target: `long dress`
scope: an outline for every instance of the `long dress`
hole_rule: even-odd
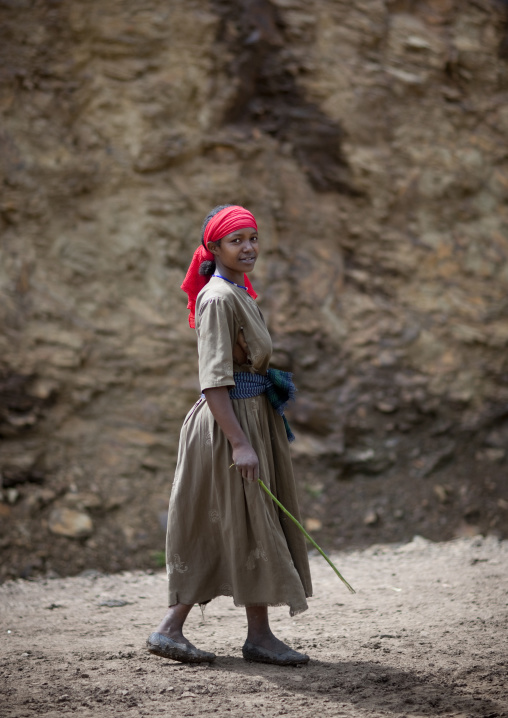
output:
[[[313,595],[305,540],[299,530],[280,510],[255,481],[247,482],[233,466],[231,446],[202,396],[186,416],[181,432],[177,465],[169,506],[166,556],[170,603],[203,604],[220,595],[232,596],[236,606],[267,606],[288,605],[292,616],[307,609],[306,597]],[[212,278],[198,296],[196,307],[196,327],[198,339],[200,389],[235,385],[233,372],[242,371],[266,374],[272,350],[271,339],[258,306],[246,291],[219,278]],[[299,510],[287,436],[282,418],[263,394],[254,398],[232,400],[233,409],[244,432],[259,457],[260,477],[288,510],[299,519]],[[236,365],[233,350],[241,331],[247,346],[247,364]]]

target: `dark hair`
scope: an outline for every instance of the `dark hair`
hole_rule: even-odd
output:
[[[203,222],[201,236],[201,242],[205,249],[207,248],[204,241],[204,235],[206,227],[211,219],[222,210],[228,207],[235,206],[230,204],[226,204],[224,205],[216,206],[208,213]],[[199,274],[205,276],[210,276],[215,273],[216,265],[215,260],[204,260],[199,267]],[[215,243],[220,246],[220,239]]]

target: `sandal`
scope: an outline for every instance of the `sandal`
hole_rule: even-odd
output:
[[[308,655],[298,652],[292,649],[288,649],[280,654],[261,647],[246,641],[242,649],[242,653],[245,660],[256,662],[285,666],[294,666],[308,663],[310,659]]]
[[[154,632],[147,638],[147,648],[150,653],[166,658],[185,663],[197,663],[210,662],[214,661],[216,657],[214,653],[203,651],[193,646],[178,642],[160,633]]]

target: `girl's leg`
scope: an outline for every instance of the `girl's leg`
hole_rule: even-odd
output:
[[[167,612],[156,631],[180,643],[190,644],[189,643],[182,633],[184,623],[193,605],[178,603],[169,607]]]
[[[193,605],[178,603],[169,607],[165,616],[155,632],[151,633],[147,640],[147,647],[150,653],[184,663],[195,663],[210,662],[215,659],[215,654],[198,649],[183,636],[183,625]]]
[[[290,650],[288,646],[274,636],[269,626],[268,611],[267,607],[263,606],[256,606],[252,607],[246,607],[246,611],[248,626],[248,631],[247,640],[254,645],[276,653],[281,653]]]
[[[279,665],[300,665],[308,662],[310,657],[292,649],[273,635],[270,628],[268,618],[268,609],[264,607],[246,607],[248,626],[248,637],[242,649],[243,656],[246,660]]]

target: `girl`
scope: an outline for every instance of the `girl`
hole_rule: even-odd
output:
[[[288,510],[298,518],[299,512],[288,444],[289,428],[280,407],[294,390],[288,374],[268,369],[272,348],[270,337],[247,276],[254,268],[259,250],[257,225],[254,216],[242,206],[224,205],[211,210],[203,225],[202,244],[196,251],[182,287],[189,294],[189,324],[197,330],[200,386],[203,394],[185,418],[181,433],[177,466],[169,507],[166,555],[169,589],[169,610],[156,631],[149,636],[147,646],[151,653],[182,662],[195,663],[214,660],[216,655],[196,648],[182,634],[184,622],[194,603],[204,604],[220,595],[232,596],[235,604],[246,608],[248,632],[242,651],[246,660],[285,665],[308,663],[309,657],[291,649],[271,633],[267,607],[288,604],[291,616],[306,609],[312,590],[306,547],[302,535],[263,491],[256,480],[260,477]],[[283,399],[277,399],[275,384],[282,383]]]

